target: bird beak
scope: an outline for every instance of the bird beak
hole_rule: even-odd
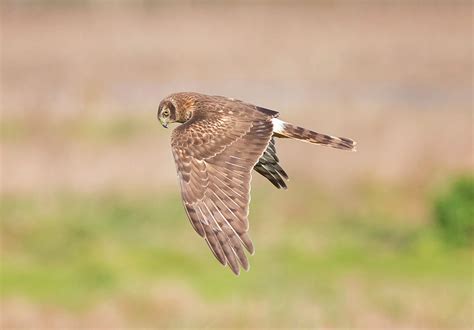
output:
[[[164,120],[160,118],[159,120],[161,124],[164,128],[168,128],[168,121],[166,120]]]

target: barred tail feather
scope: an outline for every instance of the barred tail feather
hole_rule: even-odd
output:
[[[273,132],[278,136],[295,139],[305,142],[332,147],[338,149],[355,151],[356,142],[350,139],[342,137],[336,137],[328,135],[315,132],[283,121],[274,117],[272,120],[274,128]]]

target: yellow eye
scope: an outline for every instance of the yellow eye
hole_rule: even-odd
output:
[[[162,112],[162,116],[166,117],[170,116],[168,115],[170,114],[168,109],[166,109]]]

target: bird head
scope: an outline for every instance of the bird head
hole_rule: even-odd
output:
[[[176,108],[175,104],[171,99],[167,98],[161,102],[159,106],[157,115],[158,119],[163,127],[167,128],[169,123],[172,123],[176,121]]]
[[[157,115],[158,119],[163,127],[167,128],[169,123],[175,123],[173,122],[183,123],[189,120],[192,116],[194,109],[194,104],[195,98],[193,97],[193,93],[175,93],[165,98],[161,101],[159,106]]]

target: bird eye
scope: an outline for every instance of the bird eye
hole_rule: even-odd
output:
[[[162,114],[164,117],[168,117],[170,113],[168,109],[165,109],[162,113]]]

